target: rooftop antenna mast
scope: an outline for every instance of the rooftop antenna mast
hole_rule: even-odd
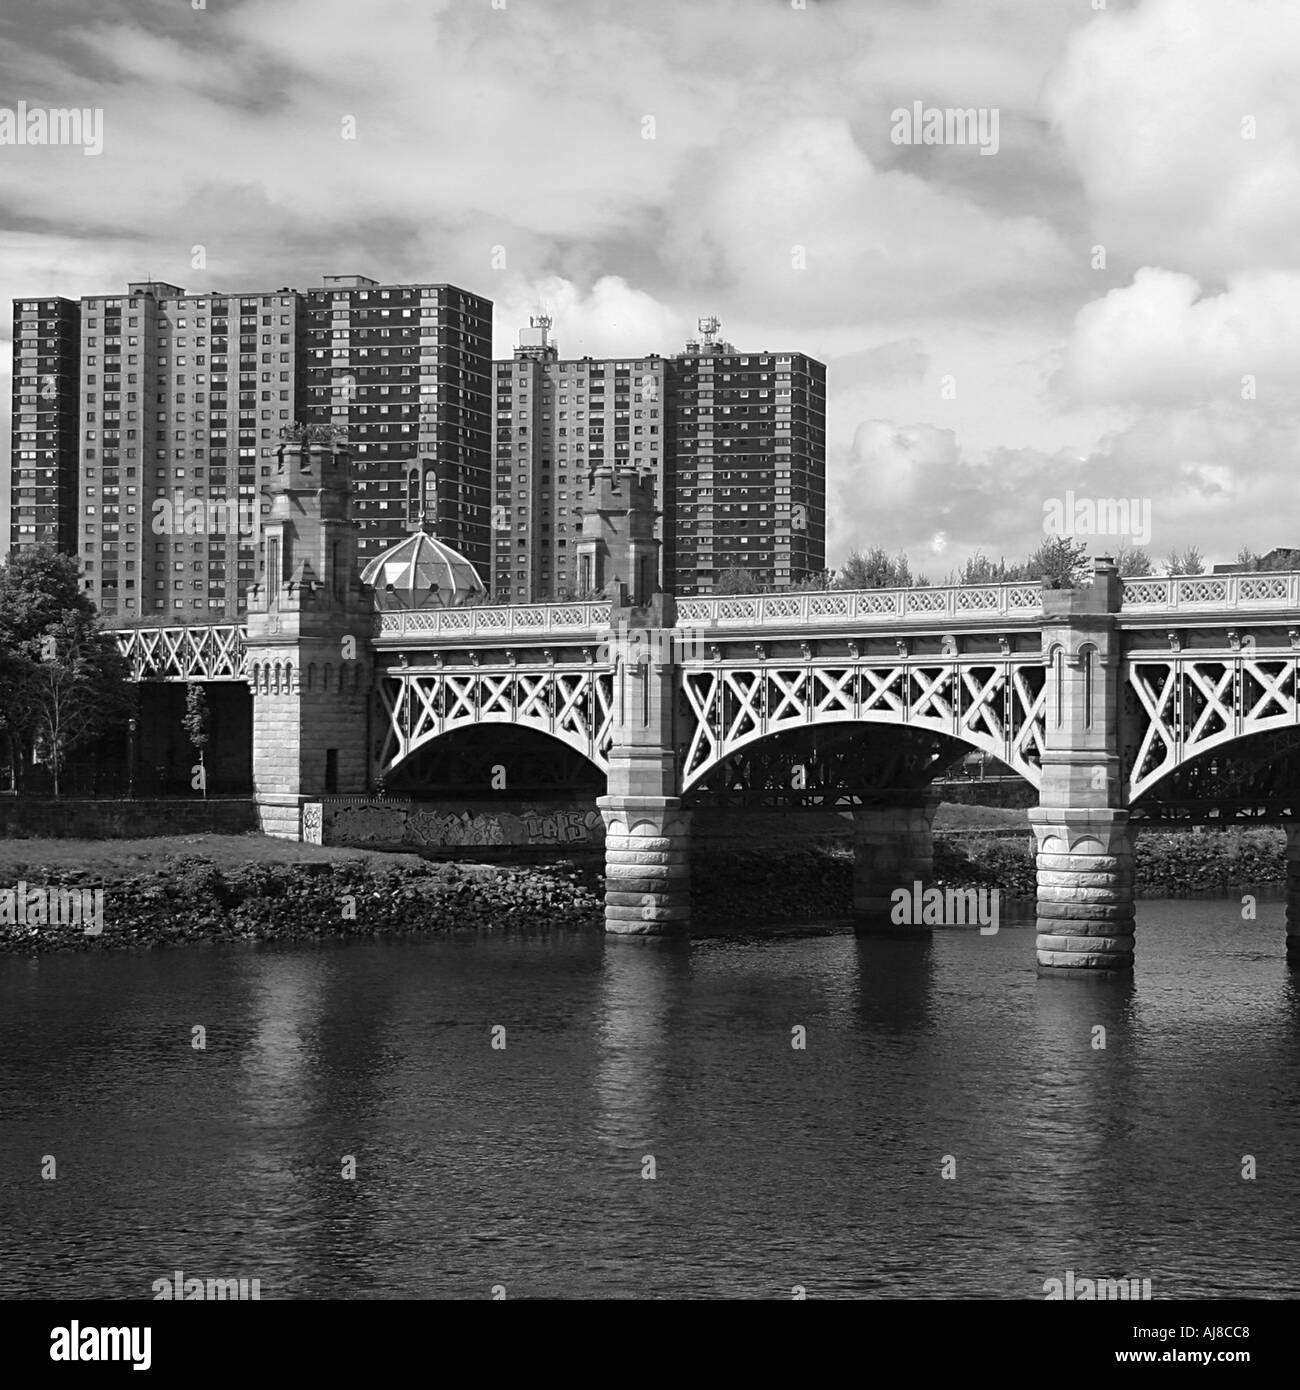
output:
[[[697,324],[706,345],[712,345],[715,337],[720,328],[720,320],[715,316],[709,316],[698,319]]]

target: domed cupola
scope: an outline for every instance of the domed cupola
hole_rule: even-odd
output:
[[[422,528],[370,561],[361,572],[361,583],[373,587],[376,607],[386,611],[453,607],[481,599],[487,591],[470,560]]]

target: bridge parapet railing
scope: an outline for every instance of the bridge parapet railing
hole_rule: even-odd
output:
[[[1194,611],[1211,609],[1274,608],[1283,611],[1300,607],[1300,573],[1287,571],[1150,578],[1131,577],[1121,580],[1121,611]]]
[[[1041,584],[1037,581],[1024,583],[831,591],[790,594],[732,595],[677,599],[677,626],[768,626],[849,622],[886,626],[920,619],[987,620],[1032,619],[1043,615]]]
[[[481,638],[587,632],[608,627],[610,606],[608,601],[521,605],[487,605],[458,608],[389,611],[375,614],[374,636],[378,641],[429,637],[454,638]]]

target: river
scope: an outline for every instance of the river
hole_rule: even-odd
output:
[[[1045,1280],[1075,1276],[1148,1278],[1157,1298],[1300,1296],[1300,976],[1286,969],[1282,903],[1260,903],[1258,920],[1242,922],[1237,901],[1140,901],[1137,969],[1131,981],[1037,979],[1032,923],[989,934],[941,929],[925,944],[834,935],[665,943],[574,933],[0,957],[0,1296],[148,1298],[161,1277],[257,1278],[262,1298],[517,1297],[625,1298],[908,1297],[1042,1298]]]

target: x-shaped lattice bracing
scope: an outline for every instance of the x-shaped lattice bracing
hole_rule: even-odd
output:
[[[900,686],[905,693],[907,674],[906,668],[894,666],[879,673],[870,667],[859,668],[858,672],[872,687],[872,691],[861,701],[861,711],[867,712],[877,709],[884,708],[899,716],[899,723],[903,722],[902,713],[905,707],[905,697],[896,687]]]
[[[766,672],[767,688],[768,727],[806,719],[807,695],[805,672],[800,670],[786,671],[771,669]]]
[[[1041,776],[1038,764],[1043,749],[1046,687],[1040,680],[1036,689],[1030,673],[1043,671],[1037,663],[924,666],[896,664],[875,668],[864,665],[797,668],[767,667],[683,671],[681,681],[690,723],[684,771],[685,789],[699,781],[712,767],[742,747],[762,737],[804,723],[842,723],[854,720],[916,726],[951,734],[1002,759],[1037,786]],[[724,708],[726,699],[734,700],[734,708]]]
[[[950,722],[954,712],[951,703],[943,698],[942,691],[952,678],[951,668],[930,669],[914,668],[911,674],[918,687],[918,694],[910,704],[909,715],[915,718],[935,718]]]
[[[1217,659],[1131,663],[1128,679],[1140,705],[1138,746],[1130,771],[1129,797],[1132,802],[1187,760],[1233,740],[1300,721],[1296,690],[1296,659]],[[1189,728],[1187,711],[1198,694],[1203,703]],[[1260,688],[1253,698],[1245,692],[1248,677]]]
[[[390,675],[381,685],[381,699],[389,722],[380,764],[388,771],[424,744],[446,733],[478,723],[513,723],[555,736],[605,769],[612,736],[612,687],[609,673],[585,671],[434,673],[414,673],[401,677]],[[590,700],[595,719],[588,718],[584,708]]]
[[[1292,679],[1295,673],[1293,664],[1285,661],[1266,663],[1278,667],[1274,675],[1268,676],[1262,668],[1263,662],[1249,661],[1244,663],[1244,669],[1263,689],[1256,701],[1244,714],[1243,719],[1246,723],[1279,716],[1284,717],[1295,711],[1295,689],[1293,683],[1290,699],[1282,688],[1287,681]],[[1276,716],[1266,714],[1264,709],[1271,703],[1275,703],[1278,707]]]
[[[982,735],[1000,747],[1005,747],[1009,740],[997,705],[1003,699],[1006,686],[1006,672],[995,666],[985,680],[980,681],[979,670],[989,668],[962,669],[961,680],[967,696],[963,703],[962,727],[969,735]]]
[[[851,668],[841,670],[814,668],[812,674],[816,686],[822,687],[816,699],[816,713],[824,715],[842,713],[851,716],[854,710],[855,694],[855,671]]]
[[[114,633],[120,653],[132,663],[132,679],[140,680],[145,674],[167,680],[237,681],[245,678],[246,662],[243,630],[235,626],[206,627],[194,628],[153,628],[133,629]]]

